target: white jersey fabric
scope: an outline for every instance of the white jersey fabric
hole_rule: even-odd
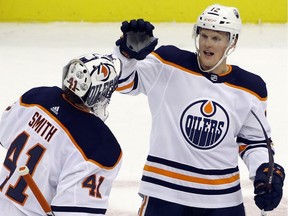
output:
[[[261,126],[251,112],[252,109],[261,121],[270,138],[270,129],[265,116],[267,93],[265,82],[258,76],[233,65],[229,65],[230,70],[221,76],[211,73],[204,73],[198,68],[196,53],[181,50],[173,46],[162,46],[142,60],[128,59],[121,55],[117,47],[114,54],[123,61],[123,71],[119,81],[118,91],[124,94],[135,95],[142,93],[147,95],[152,117],[152,126],[150,140],[150,149],[144,169],[139,194],[145,195],[188,206],[204,208],[221,208],[239,205],[243,202],[240,184],[238,164],[238,154],[243,159],[249,170],[251,179],[255,176],[256,170],[260,164],[268,161],[267,147]]]
[[[104,215],[108,206],[108,200],[113,181],[116,177],[120,167],[122,158],[122,151],[116,139],[106,125],[95,115],[82,111],[68,102],[59,87],[40,87],[29,90],[16,102],[3,113],[0,125],[0,142],[8,150],[0,175],[0,216],[7,216],[41,216],[45,215],[38,202],[23,178],[18,174],[17,169],[21,166],[27,165],[31,175],[51,207],[56,216],[73,215],[81,216]]]

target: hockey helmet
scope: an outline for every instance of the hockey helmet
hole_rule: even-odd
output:
[[[88,54],[79,57],[70,61],[63,69],[62,85],[62,89],[68,89],[72,92],[79,98],[80,98],[84,105],[92,109],[104,101],[109,102],[112,94],[118,86],[118,79],[121,73],[121,64],[120,60],[112,55]]]
[[[199,28],[203,28],[217,31],[221,31],[230,33],[230,43],[235,41],[236,37],[237,39],[242,29],[242,24],[240,16],[237,8],[224,6],[217,4],[210,6],[206,8],[202,14],[198,17],[196,25],[194,27],[194,36],[196,37],[199,33]]]
[[[242,28],[242,24],[239,13],[237,8],[224,6],[217,4],[210,6],[206,8],[202,14],[198,17],[197,22],[194,26],[193,32],[193,36],[197,53],[197,57],[198,65],[202,72],[211,72],[223,62],[223,60],[235,50],[237,41]],[[222,57],[214,66],[207,70],[202,69],[199,59],[199,54],[200,56],[197,38],[202,28],[216,31],[220,31],[229,33],[229,43]]]

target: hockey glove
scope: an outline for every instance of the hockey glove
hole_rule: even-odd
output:
[[[121,38],[116,41],[116,45],[119,46],[120,52],[126,57],[130,59],[130,58],[134,58],[138,60],[142,60],[143,59],[150,53],[154,50],[158,42],[158,38],[153,37],[153,32],[154,26],[149,22],[142,19],[137,19],[139,20],[131,20],[130,22],[126,21],[122,22],[121,30],[123,34]]]
[[[283,193],[283,186],[285,177],[284,168],[279,165],[275,163],[274,165],[272,182],[271,185],[271,189],[269,190],[265,184],[267,178],[268,164],[269,163],[262,163],[264,164],[260,165],[256,172],[256,174],[254,182],[254,193],[256,194],[254,198],[255,202],[259,209],[263,209],[266,211],[270,211],[277,207],[281,200]]]

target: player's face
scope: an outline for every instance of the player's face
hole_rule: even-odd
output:
[[[215,66],[222,57],[229,43],[229,34],[226,32],[215,31],[206,29],[202,29],[200,30],[199,43],[200,61],[201,67],[205,70],[207,70]],[[226,67],[226,60],[224,60],[219,66],[216,70],[218,69],[221,74],[221,67]]]

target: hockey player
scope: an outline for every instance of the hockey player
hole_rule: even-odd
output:
[[[270,211],[277,207],[282,197],[283,180],[285,176],[283,168],[275,162],[271,190],[266,187],[267,172],[269,165],[266,140],[260,125],[252,112],[260,119],[269,137],[271,133],[265,114],[267,102],[267,92],[265,83],[260,77],[237,66],[226,64],[227,56],[235,49],[241,29],[241,21],[237,8],[218,5],[211,5],[199,17],[194,29],[194,36],[197,49],[196,53],[180,49],[174,46],[162,46],[152,52],[157,44],[158,39],[153,36],[154,26],[149,22],[142,19],[127,21],[123,21],[121,28],[123,35],[116,43],[115,55],[121,59],[123,66],[123,72],[120,78],[118,89],[121,93],[135,95],[142,93],[147,95],[152,117],[152,124],[149,153],[143,172],[139,194],[144,197],[138,216],[244,216],[245,212],[241,192],[238,163],[238,153],[249,169],[250,177],[254,182],[256,204],[261,210]]]
[[[78,215],[76,216],[104,215],[107,209],[110,190],[120,168],[122,159],[122,151],[116,139],[104,122],[108,115],[107,108],[112,94],[116,88],[121,70],[121,62],[111,55],[88,54],[72,60],[63,68],[62,88],[56,87],[41,87],[33,88],[22,95],[19,100],[5,110],[0,123],[0,142],[8,150],[0,175],[0,216],[41,216],[45,214],[41,208],[36,198],[25,181],[17,172],[18,168],[26,165],[29,169],[32,177],[50,205],[55,216]]]

